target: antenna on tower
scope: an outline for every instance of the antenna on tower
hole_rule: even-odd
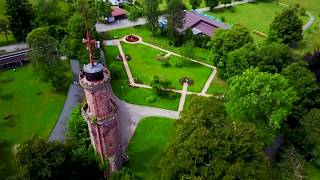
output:
[[[86,45],[89,52],[89,61],[92,66],[96,65],[94,64],[95,62],[93,54],[94,54],[94,48],[95,48],[97,43],[96,39],[91,39],[89,30],[88,29],[88,22],[87,18],[88,19],[86,11],[86,9],[84,6],[82,9],[82,14],[84,18],[84,20],[86,31],[86,39],[83,39],[83,41]]]

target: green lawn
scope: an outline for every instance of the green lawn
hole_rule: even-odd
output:
[[[221,78],[220,79],[219,73],[217,73],[209,88],[207,92],[209,94],[215,94],[217,93],[222,94],[220,93],[225,94],[227,90],[227,85],[225,81]]]
[[[143,81],[144,84],[148,84],[152,81],[154,76],[158,76],[170,80],[172,83],[172,87],[179,90],[183,88],[179,81],[183,77],[188,77],[194,80],[194,84],[188,88],[189,91],[196,92],[201,92],[202,88],[209,77],[212,71],[212,69],[202,65],[195,63],[189,63],[185,64],[181,67],[176,67],[175,65],[184,61],[180,58],[175,56],[171,56],[169,61],[170,65],[169,67],[165,67],[161,66],[161,61],[157,60],[156,56],[161,52],[157,50],[141,44],[134,45],[122,43],[125,53],[130,55],[132,58],[129,62],[130,69],[134,77],[138,78]]]
[[[232,25],[237,24],[241,24],[248,28],[252,35],[258,43],[264,40],[266,38],[256,35],[258,34],[253,33],[253,29],[267,34],[269,30],[269,27],[272,22],[277,14],[281,13],[281,11],[286,7],[275,3],[277,2],[270,0],[266,1],[258,1],[254,3],[251,3],[234,6],[233,8],[225,8],[218,11],[212,12],[206,12],[208,15],[217,17],[220,19],[225,18],[225,23]],[[308,22],[308,17],[300,16],[304,23]]]
[[[134,88],[129,87],[128,84],[128,80],[122,63],[117,61],[114,59],[119,53],[118,48],[115,46],[105,46],[104,50],[106,57],[107,64],[109,65],[112,63],[119,63],[123,73],[121,74],[121,78],[119,79],[112,79],[111,84],[112,84],[113,92],[121,99],[129,103],[147,106],[157,107],[172,110],[177,110],[179,105],[180,95],[178,94],[171,99],[167,98],[156,97],[156,101],[152,103],[147,102],[147,98],[151,96],[155,96],[154,92],[150,89]]]
[[[128,149],[129,161],[125,166],[130,168],[138,176],[144,180],[158,179],[157,172],[154,166],[157,165],[157,161],[168,144],[173,134],[175,125],[175,120],[163,118],[153,117],[147,117],[149,118],[142,119],[138,126],[130,143]]]
[[[125,36],[126,35],[133,33],[138,35],[142,37],[144,41],[163,48],[177,53],[181,53],[181,47],[174,47],[169,45],[169,41],[170,42],[168,38],[160,35],[161,34],[152,35],[151,31],[145,26],[137,26],[135,27],[134,27],[122,29],[110,31],[105,33],[107,39],[121,38]],[[207,63],[211,64],[213,63],[209,60],[210,50],[211,49],[206,49],[195,47],[196,57],[197,60],[201,60],[206,62]]]
[[[4,166],[4,176],[13,173],[15,169],[12,152],[13,145],[20,143],[34,135],[37,135],[44,138],[47,138],[51,132],[59,116],[66,97],[65,94],[54,93],[48,84],[41,82],[37,76],[33,74],[30,66],[26,66],[17,69],[16,73],[11,70],[0,72],[0,106],[1,104],[0,113],[0,166]],[[4,118],[5,114],[12,114],[12,118],[5,120]],[[2,176],[0,170],[0,180]]]

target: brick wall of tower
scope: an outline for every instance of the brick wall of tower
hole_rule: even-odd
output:
[[[93,82],[87,81],[85,77],[80,78],[80,84],[83,88],[85,92],[87,104],[82,110],[83,116],[87,122],[90,134],[90,138],[93,146],[98,154],[104,159],[112,160],[114,162],[110,162],[111,171],[116,170],[122,163],[122,155],[121,151],[119,135],[117,131],[118,127],[117,116],[117,105],[111,98],[109,82],[110,76],[105,69],[104,74],[104,79],[97,81]]]

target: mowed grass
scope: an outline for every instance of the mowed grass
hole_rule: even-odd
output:
[[[134,77],[139,78],[145,84],[149,84],[153,80],[154,76],[158,76],[162,78],[167,79],[172,83],[172,88],[180,90],[182,86],[179,80],[184,77],[188,77],[194,81],[194,84],[188,88],[189,91],[196,92],[201,92],[202,89],[210,75],[213,70],[203,65],[191,62],[186,62],[182,59],[178,57],[172,55],[169,59],[170,67],[162,67],[162,62],[156,59],[156,56],[161,52],[145,45],[138,44],[134,45],[122,43],[125,53],[130,55],[132,58],[129,62],[130,69]],[[182,63],[182,67],[177,67],[174,65]]]
[[[158,163],[159,159],[169,143],[174,131],[176,121],[172,119],[161,118],[157,117],[149,117],[143,119],[140,121],[131,141],[128,148],[129,161],[125,166],[131,168],[136,175],[145,180],[159,179],[156,168],[155,167]]]
[[[225,94],[227,90],[227,83],[222,79],[218,73],[217,73],[209,88],[207,92],[207,94]]]
[[[107,39],[112,39],[121,38],[125,36],[133,33],[142,37],[143,41],[160,47],[177,53],[181,53],[181,51],[182,47],[175,47],[170,45],[170,40],[166,37],[159,34],[152,35],[151,31],[145,26],[138,26],[134,27],[115,30],[104,33],[107,37]],[[207,63],[211,64],[213,63],[209,60],[210,50],[211,49],[207,49],[195,47],[195,55],[197,60],[204,61]]]
[[[128,86],[128,80],[123,64],[115,59],[116,56],[119,55],[119,51],[117,47],[115,46],[108,46],[104,47],[105,57],[106,55],[107,66],[111,66],[109,65],[113,63],[117,63],[120,65],[122,72],[120,78],[121,79],[114,79],[112,78],[111,82],[113,91],[120,99],[133,104],[148,106],[162,108],[176,111],[178,108],[180,98],[180,94],[176,94],[171,98],[156,97],[156,96],[152,89],[134,88]],[[148,103],[147,98],[153,96],[156,98],[155,102],[149,102]]]
[[[282,12],[286,7],[282,5],[279,5],[276,1],[270,0],[266,0],[264,1],[257,1],[253,3],[249,3],[240,5],[237,5],[232,8],[225,8],[217,10],[213,12],[206,12],[208,15],[217,17],[220,19],[224,18],[226,23],[230,25],[239,24],[243,25],[248,28],[252,35],[258,43],[262,42],[265,38],[252,32],[255,30],[268,34],[270,25],[276,16]],[[301,20],[305,23],[307,22],[309,18],[305,16],[300,16]]]
[[[4,173],[2,177],[0,172],[0,178],[7,175],[14,173],[15,168],[13,155],[12,152],[14,145],[21,143],[34,135],[37,135],[43,138],[47,138],[50,134],[59,116],[65,100],[66,96],[67,95],[53,92],[49,85],[40,81],[38,76],[34,75],[30,66],[24,66],[26,67],[17,68],[16,73],[11,70],[0,72],[0,166],[4,166]],[[11,114],[12,118],[4,119],[5,116]]]

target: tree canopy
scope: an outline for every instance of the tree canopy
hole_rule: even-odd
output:
[[[265,169],[265,158],[263,153],[261,144],[257,140],[255,128],[253,124],[245,122],[233,122],[225,119],[224,105],[222,99],[212,98],[209,99],[197,97],[190,102],[189,111],[185,112],[179,122],[173,139],[167,150],[163,155],[159,165],[160,171],[161,179],[229,179],[239,178],[242,179],[253,178],[257,178],[263,174]]]
[[[144,4],[143,2],[144,8],[144,14],[146,17],[147,21],[152,33],[154,34],[158,29],[159,25],[159,21],[158,23],[160,13],[159,8],[159,0],[144,0]]]
[[[282,75],[285,77],[289,80],[289,85],[294,88],[296,92],[299,99],[300,100],[296,101],[293,113],[297,119],[301,118],[302,114],[306,113],[307,111],[316,105],[320,102],[319,92],[320,88],[312,71],[308,69],[308,64],[305,62],[300,61],[302,62],[298,62],[291,64],[284,69],[283,68]]]
[[[253,42],[253,38],[251,37],[249,32],[248,29],[241,25],[236,25],[231,28],[232,29],[226,30],[218,30],[213,37],[211,42],[212,46],[211,57],[213,61],[214,64],[223,72],[225,71],[226,61],[226,57],[225,57],[227,53],[239,48],[240,48],[246,44],[249,43]]]
[[[298,99],[296,93],[293,88],[289,86],[288,80],[278,74],[273,74],[261,72],[257,69],[248,69],[241,75],[232,77],[229,81],[229,87],[228,96],[229,100],[228,105],[230,109],[230,113],[234,118],[255,123],[258,129],[258,135],[267,143],[272,141],[275,136],[276,132],[281,126],[282,123],[290,112],[294,102]]]
[[[6,0],[6,14],[8,17],[11,32],[12,32],[15,38],[18,42],[24,41],[26,38],[28,33],[32,30],[32,26],[33,14],[32,5],[27,1],[29,0]]]
[[[287,44],[298,41],[302,40],[303,34],[302,36],[303,28],[303,23],[299,18],[298,13],[298,9],[294,7],[290,7],[290,8],[285,9],[282,13],[277,16],[276,16],[274,20],[270,26],[270,31],[269,36],[272,38],[279,38],[283,43]]]

